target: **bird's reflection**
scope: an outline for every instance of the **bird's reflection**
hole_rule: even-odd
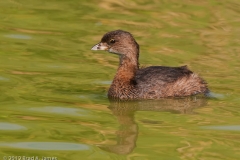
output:
[[[121,154],[123,155],[128,154],[132,152],[136,146],[136,144],[138,133],[138,126],[136,122],[134,120],[134,115],[136,111],[168,111],[173,113],[188,114],[194,114],[193,110],[196,108],[204,106],[207,104],[207,99],[201,96],[195,96],[191,97],[181,98],[155,100],[133,101],[110,101],[110,105],[109,108],[112,112],[117,118],[120,125],[120,129],[118,130],[116,134],[117,138],[117,142],[116,145],[110,145],[98,146],[103,150],[117,154]]]

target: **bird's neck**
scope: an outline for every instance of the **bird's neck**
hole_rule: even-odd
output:
[[[124,55],[121,55],[120,58],[120,62],[119,67],[111,85],[109,91],[109,93],[110,97],[112,95],[117,96],[117,98],[126,99],[132,98],[136,95],[133,95],[135,88],[136,83],[135,78],[136,73],[139,68],[138,65],[138,57],[132,58],[134,57],[128,57]]]
[[[132,56],[121,55],[120,58],[119,68],[118,69],[114,79],[117,79],[128,82],[135,77],[136,72],[139,68],[139,65],[138,58],[137,54],[127,54]]]

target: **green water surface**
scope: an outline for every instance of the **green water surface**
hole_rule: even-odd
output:
[[[25,158],[60,160],[99,159],[170,160],[240,160],[240,0],[211,0],[207,1],[173,0],[135,0],[131,1],[91,0],[71,0],[67,1],[49,0],[1,0],[0,5],[0,139],[0,160],[19,160]],[[185,99],[166,99],[158,101],[140,101],[120,103],[116,102],[109,102],[106,95],[118,65],[118,57],[111,53],[90,50],[93,45],[99,42],[103,34],[114,29],[127,30],[134,35],[141,48],[140,60],[141,66],[159,65],[176,66],[187,65],[192,70],[201,75],[208,83],[209,87],[216,99],[203,99],[199,97],[189,97]]]

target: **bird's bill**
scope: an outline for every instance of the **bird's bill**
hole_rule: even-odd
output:
[[[101,42],[97,44],[92,47],[91,50],[108,50],[108,47],[105,43],[101,43]]]

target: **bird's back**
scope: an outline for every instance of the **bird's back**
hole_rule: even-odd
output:
[[[202,79],[191,71],[185,66],[179,67],[154,66],[149,67],[140,69],[136,72],[135,80],[139,98],[148,99],[156,99],[164,97],[165,97],[188,96],[200,93],[204,93],[208,91],[207,86],[203,79]]]

